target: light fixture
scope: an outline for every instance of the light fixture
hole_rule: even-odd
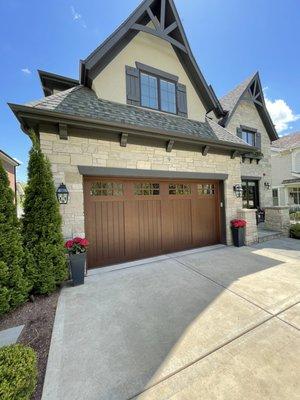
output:
[[[243,188],[241,184],[237,184],[235,185],[234,185],[233,189],[235,194],[237,198],[241,198],[243,194]]]
[[[61,183],[56,192],[57,199],[60,205],[61,204],[67,204],[68,202],[69,197],[69,193],[65,184]]]
[[[264,186],[266,190],[269,190],[271,187],[270,183],[268,182],[264,182]]]

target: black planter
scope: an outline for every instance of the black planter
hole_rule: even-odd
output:
[[[75,286],[84,284],[85,269],[86,259],[86,253],[82,253],[78,254],[71,254],[69,255],[70,259],[71,273],[74,287]]]
[[[245,228],[237,228],[231,227],[232,231],[233,241],[235,247],[240,247],[245,246]]]

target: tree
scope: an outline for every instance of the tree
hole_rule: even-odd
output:
[[[30,135],[32,142],[28,167],[28,183],[25,190],[24,210],[24,214],[22,222],[22,230],[24,243],[24,247],[32,254],[34,261],[33,288],[33,293],[44,294],[53,292],[61,282],[65,280],[67,276],[67,266],[65,254],[63,238],[61,230],[61,219],[58,202],[57,202],[54,183],[49,161],[42,152],[38,141],[34,132],[30,131]]]
[[[29,272],[31,268],[30,261],[30,257],[27,256],[22,246],[22,239],[14,201],[14,195],[9,185],[8,177],[0,160],[0,314],[4,313],[26,301],[31,286],[26,274],[26,268]]]

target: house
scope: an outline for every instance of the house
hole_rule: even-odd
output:
[[[254,208],[272,205],[271,178],[271,155],[270,142],[279,138],[266,108],[259,73],[254,74],[221,99],[217,98],[212,86],[208,85],[193,55],[173,0],[145,0],[113,34],[84,60],[80,62],[80,79],[76,80],[39,70],[45,98],[25,105],[9,104],[22,126],[23,130],[34,129],[39,137],[42,150],[49,158],[57,187],[62,183],[66,186],[70,196],[67,204],[61,204],[64,237],[68,238],[79,235],[86,235],[90,242],[87,266],[92,267],[218,243],[231,243],[230,222],[242,207]]]
[[[291,209],[300,210],[300,133],[298,132],[280,138],[272,143],[272,156],[271,160],[272,164],[273,202],[274,206],[290,206]]]
[[[16,192],[16,167],[20,164],[14,159],[6,153],[4,151],[0,150],[0,162],[1,160],[3,166],[7,173],[9,180],[11,189],[12,189],[15,194]]]

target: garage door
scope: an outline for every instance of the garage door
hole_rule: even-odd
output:
[[[220,239],[219,186],[219,181],[187,181],[148,179],[136,179],[89,177],[84,177],[85,223],[86,235],[90,243],[88,255],[88,267],[95,267],[187,249],[219,243]]]

